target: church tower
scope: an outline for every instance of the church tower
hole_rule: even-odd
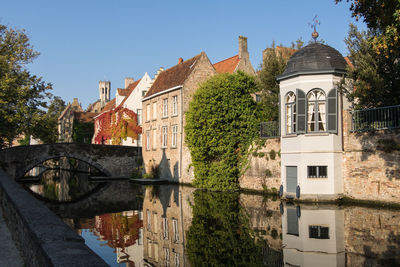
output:
[[[110,81],[99,81],[99,99],[101,104],[101,108],[103,108],[106,104],[106,103],[110,101],[110,97],[111,83]]]

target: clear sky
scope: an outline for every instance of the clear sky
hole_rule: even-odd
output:
[[[335,5],[334,0],[201,0],[163,0],[138,1],[134,0],[36,0],[0,0],[0,24],[26,30],[35,49],[42,54],[29,67],[32,73],[42,77],[45,81],[53,84],[53,94],[60,96],[67,102],[71,102],[76,96],[84,107],[98,99],[98,80],[111,80],[111,99],[115,96],[116,88],[124,88],[124,77],[141,78],[146,71],[152,78],[159,67],[169,68],[177,63],[179,56],[187,60],[204,50],[213,64],[238,53],[238,35],[248,36],[248,47],[252,64],[256,69],[260,66],[263,50],[274,42],[288,46],[300,37],[306,44],[311,38],[312,29],[309,25],[316,14],[320,22],[317,30],[324,41],[345,55],[348,53],[344,42],[350,22],[355,22],[349,10],[349,4],[345,2]],[[364,27],[362,23],[358,23],[359,27]]]

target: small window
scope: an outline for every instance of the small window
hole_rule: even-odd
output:
[[[142,124],[142,109],[137,109],[137,124],[140,125]]]
[[[147,216],[147,231],[149,231],[150,233],[151,229],[151,213],[147,208],[146,212]]]
[[[148,90],[143,90],[142,93],[142,97],[144,97],[146,95],[147,91]]]
[[[150,130],[147,130],[146,133],[146,150],[150,150]]]
[[[168,116],[168,99],[163,99],[163,118],[169,117]]]
[[[176,219],[172,219],[173,225],[174,243],[175,242],[179,241],[179,234],[178,221]]]
[[[163,239],[166,240],[168,239],[168,220],[165,216],[163,219]]]
[[[310,178],[327,178],[327,166],[307,166],[307,177]]]
[[[261,102],[261,95],[257,94],[256,93],[255,98],[256,102]]]
[[[310,225],[309,228],[309,238],[320,239],[329,239],[329,227],[325,226],[317,225]]]
[[[150,104],[147,104],[146,109],[146,121],[150,121],[150,115],[151,111]]]
[[[171,147],[174,147],[174,149],[177,145],[177,139],[178,125],[173,125],[172,128],[172,140]]]
[[[153,129],[153,143],[152,148],[155,149],[156,149],[157,145],[157,138],[156,129]]]
[[[167,126],[163,126],[162,129],[162,147],[165,148],[167,147],[168,133],[168,128]]]
[[[138,137],[137,142],[138,146],[142,146],[142,134],[138,134]],[[132,142],[134,141],[133,139]]]
[[[154,102],[153,105],[153,117],[152,118],[153,120],[157,119],[157,102]]]
[[[165,258],[164,256],[165,266],[167,267],[171,265],[169,265],[170,259],[170,255],[169,248],[164,248],[164,254]]]
[[[173,108],[172,115],[178,115],[178,96],[173,96]]]

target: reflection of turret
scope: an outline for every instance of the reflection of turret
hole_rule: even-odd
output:
[[[283,209],[282,222],[283,244],[283,250],[285,266],[345,266],[344,229],[344,211],[336,209],[338,207],[329,206],[317,208],[309,206],[297,206],[286,204]]]

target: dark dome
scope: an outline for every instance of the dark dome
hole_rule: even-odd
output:
[[[280,80],[301,74],[333,73],[344,73],[346,68],[346,62],[342,55],[335,49],[329,46],[323,44],[317,43],[313,43],[297,51],[289,60],[287,64],[286,68],[284,72],[278,79]]]

